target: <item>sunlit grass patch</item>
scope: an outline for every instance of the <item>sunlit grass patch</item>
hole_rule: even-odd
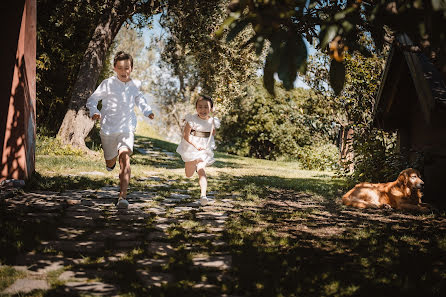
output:
[[[339,281],[330,281],[330,282],[324,285],[324,293],[328,296],[332,296],[336,294],[340,289],[340,286]]]
[[[92,265],[102,263],[104,263],[105,259],[103,256],[97,257],[83,256],[82,259],[81,263],[84,265]]]
[[[367,228],[359,228],[361,229],[356,229],[352,230],[351,235],[352,238],[356,240],[360,240],[367,239],[371,238],[374,234],[375,231],[371,229]]]
[[[64,283],[64,281],[60,280],[59,277],[62,273],[68,269],[70,268],[68,267],[58,269],[49,271],[47,274],[47,280],[50,285],[51,286],[53,287],[63,285]]]
[[[49,137],[37,135],[36,142],[36,155],[63,156],[83,156],[85,153],[81,150],[73,147],[69,145],[64,145],[59,138]]]
[[[11,285],[18,279],[23,277],[26,276],[26,273],[22,271],[14,269],[13,267],[7,266],[0,266],[0,292],[2,291]]]
[[[182,228],[187,230],[191,230],[200,227],[201,225],[198,221],[192,220],[185,220],[187,221],[183,221],[178,225]]]
[[[144,250],[141,248],[135,248],[126,253],[121,256],[120,260],[124,261],[128,261],[133,262],[135,258],[136,258],[144,254]]]
[[[421,244],[420,240],[414,236],[409,235],[405,234],[398,239],[401,241],[406,243],[410,245],[417,245]]]
[[[151,125],[150,124],[152,120],[147,119],[141,120],[138,119],[135,133],[136,135],[140,135],[145,137],[161,139],[161,137],[155,128]],[[139,114],[138,116],[142,116],[141,117],[143,116]]]

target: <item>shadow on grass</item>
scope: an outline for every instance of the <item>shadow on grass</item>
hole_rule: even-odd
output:
[[[147,157],[147,155],[139,153],[140,152],[135,151],[135,152],[132,156],[131,161],[131,165],[135,165],[150,166],[157,168],[162,168],[173,169],[184,168],[184,163],[178,155],[178,158],[166,157]]]
[[[65,190],[74,189],[97,189],[109,185],[116,184],[117,180],[113,178],[103,177],[96,177],[94,178],[86,176],[67,176],[63,175],[49,176],[43,176],[37,172],[35,172],[32,177],[28,180],[26,185],[25,190],[42,190],[57,191],[61,192]]]
[[[315,194],[320,196],[327,201],[331,201],[336,198],[340,197],[345,189],[345,183],[342,179],[328,178],[324,179],[310,178],[287,178],[275,176],[246,176],[239,178],[235,178],[229,174],[220,174],[220,177],[215,181],[210,180],[217,189],[217,191],[229,192],[245,188],[249,185],[261,196],[266,196],[266,190],[274,188],[302,192],[309,194]]]
[[[174,143],[162,140],[156,138],[152,138],[138,135],[139,136],[135,136],[135,145],[142,147],[148,148],[152,148],[156,150],[160,150],[158,149],[165,150],[171,152],[175,152],[178,145]]]
[[[12,211],[7,209],[5,204],[1,203],[0,206],[0,228],[1,232],[0,243],[0,262],[3,264],[16,264],[17,256],[26,252],[32,251],[34,249],[40,244],[41,240],[46,240],[54,237],[55,231],[57,227],[56,221],[51,218],[45,218],[29,216],[28,213],[32,211],[30,207],[21,208],[21,211]]]
[[[341,206],[333,207],[313,203],[312,196],[288,191],[279,190],[270,194],[264,205],[256,210],[248,210],[227,225],[225,236],[227,241],[231,243],[231,253],[233,257],[233,278],[237,286],[232,293],[237,295],[268,296],[443,296],[446,292],[446,264],[443,260],[446,256],[445,245],[446,235],[445,228],[434,224],[437,219],[444,222],[444,218],[434,218],[430,224],[423,224],[425,218],[414,215],[391,211],[385,212],[378,210],[365,211],[346,209]],[[252,226],[266,226],[253,229]]]
[[[44,292],[41,296],[80,296],[79,292],[90,294],[137,296],[220,296],[224,295],[249,296],[446,296],[446,226],[444,217],[415,215],[385,210],[359,210],[346,208],[334,202],[342,192],[343,182],[337,179],[291,178],[256,176],[237,178],[228,174],[209,179],[210,190],[216,191],[216,198],[232,199],[230,207],[217,209],[229,217],[223,231],[206,231],[196,214],[202,210],[193,209],[180,215],[170,210],[164,215],[137,218],[146,210],[136,209],[139,213],[123,218],[109,210],[71,205],[69,220],[45,219],[40,218],[45,209],[38,213],[24,202],[21,210],[12,210],[4,205],[1,211],[0,225],[9,235],[2,235],[2,246],[14,251],[8,254],[10,262],[14,262],[17,252],[13,247],[23,245],[22,252],[34,249],[41,239],[54,236],[56,225],[59,229],[58,237],[46,249],[41,247],[37,254],[52,263],[60,261],[78,276],[112,285],[110,291],[95,292],[88,282],[81,282],[77,288],[62,284]],[[110,184],[110,180],[81,177],[61,177],[49,178],[39,176],[37,182],[38,188],[58,190],[64,185],[66,189],[99,187]],[[228,271],[196,266],[192,258],[198,254],[231,256],[231,264]],[[172,254],[161,255],[148,248],[152,242],[172,245]],[[164,222],[169,224],[168,236],[157,240],[146,235],[160,233],[154,226]],[[148,289],[153,277],[161,277],[166,274],[173,277],[167,283]],[[164,260],[161,265],[143,264],[154,260]],[[203,240],[204,233],[211,233],[216,236]],[[37,269],[48,262],[35,261]],[[144,189],[144,182],[132,182]],[[36,196],[35,204],[40,205],[41,197]],[[131,254],[135,248],[141,249],[139,253]],[[172,188],[182,186],[172,183]],[[61,244],[61,237],[67,242]],[[11,241],[17,244],[8,246]],[[220,240],[225,244],[217,245]]]
[[[283,249],[278,248],[278,243],[272,247],[267,247],[271,236],[265,236],[261,234],[252,234],[244,238],[243,245],[232,247],[234,276],[238,287],[234,293],[241,294],[248,292],[256,296],[443,296],[446,291],[444,279],[444,264],[439,264],[439,259],[445,253],[432,243],[427,244],[422,247],[392,240],[395,235],[393,231],[384,229],[383,231],[376,231],[373,236],[361,239],[347,238],[341,241],[329,240],[314,236],[305,236],[289,242],[289,246]],[[417,239],[424,239],[424,235],[418,234]],[[336,250],[327,245],[337,246]]]

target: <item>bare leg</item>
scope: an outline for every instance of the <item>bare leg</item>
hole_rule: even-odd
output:
[[[189,162],[185,162],[185,174],[187,178],[192,177],[195,172],[196,168],[196,161],[193,161]]]
[[[198,168],[199,182],[200,187],[201,191],[201,196],[206,196],[207,190],[207,177],[204,169],[202,168],[200,168],[199,170]]]
[[[202,161],[201,160],[201,159],[192,161],[188,162],[185,162],[185,174],[187,178],[192,177],[195,172],[197,168],[197,164]]]
[[[120,192],[119,196],[123,198],[126,198],[128,186],[129,184],[131,174],[130,161],[130,152],[129,150],[125,148],[126,149],[121,149],[119,152],[119,157],[120,171],[119,175],[120,183]]]

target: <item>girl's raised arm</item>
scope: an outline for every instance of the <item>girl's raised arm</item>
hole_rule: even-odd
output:
[[[195,146],[189,139],[190,133],[192,129],[190,125],[188,124],[190,123],[186,123],[185,127],[183,131],[183,137],[185,140],[186,141],[191,144],[191,145],[195,147]]]

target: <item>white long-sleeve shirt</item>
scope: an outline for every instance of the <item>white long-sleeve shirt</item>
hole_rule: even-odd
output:
[[[131,80],[127,82],[120,81],[116,75],[103,81],[88,99],[86,105],[90,112],[90,118],[95,114],[101,115],[101,133],[108,135],[115,133],[130,132],[135,132],[137,120],[134,108],[136,104],[145,117],[152,113],[151,107],[147,104],[146,99],[140,90],[141,83],[136,80]],[[102,107],[100,111],[97,109],[98,102],[102,100]]]

